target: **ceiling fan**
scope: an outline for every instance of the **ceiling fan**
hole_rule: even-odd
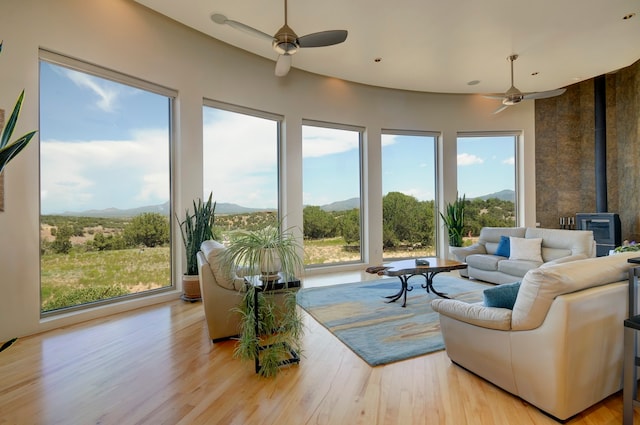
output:
[[[511,86],[507,91],[507,92],[501,95],[485,95],[485,97],[493,99],[502,99],[502,105],[492,113],[496,114],[502,111],[508,107],[519,103],[524,100],[549,98],[563,94],[567,90],[564,88],[540,92],[523,93],[514,86],[513,62],[519,57],[516,53],[506,58],[510,61],[511,71]]]
[[[271,41],[273,49],[279,54],[275,69],[275,75],[281,77],[286,76],[290,70],[291,64],[291,57],[301,48],[330,46],[344,42],[346,40],[348,32],[345,30],[330,30],[310,34],[299,37],[287,24],[287,0],[284,0],[284,25],[272,36],[240,22],[228,19],[225,15],[216,13],[211,15],[211,19],[216,23],[221,25],[225,24],[237,29],[258,37]]]

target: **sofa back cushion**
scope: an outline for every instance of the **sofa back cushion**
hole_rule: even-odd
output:
[[[525,330],[534,329],[542,324],[552,303],[557,296],[593,287],[624,280],[628,278],[628,270],[634,265],[627,262],[627,258],[638,257],[637,252],[573,261],[531,270],[523,277],[513,310],[511,326],[513,330]]]
[[[224,258],[224,254],[227,248],[222,244],[214,240],[207,240],[202,243],[200,248],[208,262],[216,282],[220,286],[227,289],[238,290],[242,290],[244,287],[244,280],[237,276],[235,267],[230,268],[225,267]]]
[[[507,227],[483,227],[480,232],[478,243],[484,245],[488,254],[495,254],[496,251],[500,242],[501,236],[508,236],[519,237],[521,238],[525,236],[526,228],[522,227],[515,227],[511,228]]]
[[[595,244],[592,231],[581,230],[548,229],[542,228],[528,227],[526,230],[525,238],[542,238],[542,258],[544,262],[552,261],[564,257],[572,255],[583,254],[589,257],[595,257]]]

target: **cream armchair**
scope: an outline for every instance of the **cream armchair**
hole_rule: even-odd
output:
[[[202,298],[210,339],[215,342],[237,336],[240,332],[239,326],[242,318],[240,313],[236,309],[242,301],[245,290],[245,284],[244,280],[245,270],[240,267],[229,268],[224,266],[224,254],[226,247],[222,244],[214,240],[207,240],[202,243],[200,250],[197,254],[197,260]],[[284,305],[287,289],[267,292],[268,296],[274,297],[276,304],[280,306]]]
[[[244,287],[244,282],[242,270],[237,268],[225,272],[222,258],[226,249],[224,245],[214,240],[207,240],[202,243],[200,250],[197,254],[197,259],[202,300],[208,327],[210,339],[214,342],[238,335],[239,331],[238,327],[241,319],[240,313],[233,310],[242,302]]]
[[[638,257],[638,252],[580,260],[541,267],[528,272],[522,280],[513,309],[486,307],[481,303],[469,304],[457,300],[437,299],[432,301],[432,308],[440,314],[440,324],[448,356],[454,362],[559,419],[564,420],[580,412],[622,388],[623,335],[623,322],[627,315],[629,257]]]

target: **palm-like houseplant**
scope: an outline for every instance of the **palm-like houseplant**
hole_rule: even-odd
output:
[[[303,333],[303,325],[302,318],[296,306],[295,290],[287,287],[288,282],[299,279],[303,267],[301,254],[302,247],[290,229],[283,230],[282,225],[269,226],[255,231],[238,231],[231,235],[231,242],[225,253],[225,263],[229,268],[238,265],[244,268],[245,276],[258,276],[264,288],[256,289],[255,285],[247,285],[243,300],[238,309],[241,315],[240,334],[234,356],[244,360],[252,360],[256,362],[256,372],[268,377],[276,375],[283,360],[289,358],[292,352],[299,353],[301,349],[301,341]],[[278,283],[284,286],[278,294],[262,291]],[[258,320],[256,323],[256,307]]]
[[[465,194],[462,198],[458,197],[454,203],[447,203],[444,214],[440,212],[442,218],[447,229],[449,242],[449,246],[454,247],[461,247],[463,244],[464,217],[465,203]]]
[[[0,135],[0,173],[2,173],[4,169],[12,159],[26,147],[37,131],[32,131],[24,135],[11,143],[8,143],[12,136],[15,126],[18,120],[24,97],[24,91],[23,89],[18,98],[11,115]],[[0,352],[10,347],[18,338],[13,338],[5,342],[0,347]],[[0,41],[0,53],[2,50],[3,42]]]
[[[182,298],[188,301],[196,301],[201,299],[201,294],[199,284],[198,273],[197,254],[200,249],[201,244],[206,240],[213,239],[214,235],[213,227],[215,222],[215,211],[216,203],[212,201],[212,194],[211,192],[208,199],[205,203],[201,198],[193,202],[193,214],[187,208],[183,221],[176,216],[180,226],[181,234],[185,250],[187,267],[183,279],[183,293]]]
[[[12,113],[4,128],[0,137],[0,173],[4,170],[5,166],[23,149],[24,149],[34,136],[37,131],[32,131],[24,135],[10,144],[9,141],[13,134],[14,129],[17,122],[24,98],[24,90],[22,90],[15,105]],[[1,53],[3,43],[0,41],[0,51]]]

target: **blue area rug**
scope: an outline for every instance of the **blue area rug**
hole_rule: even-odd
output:
[[[300,306],[371,366],[382,365],[444,349],[444,343],[440,331],[438,314],[431,309],[431,300],[438,296],[427,292],[420,286],[426,280],[420,276],[414,276],[408,282],[414,289],[408,293],[406,308],[401,307],[402,300],[387,304],[384,297],[399,292],[401,282],[395,277],[372,281],[343,284],[323,287],[303,288],[297,292],[297,301]],[[469,302],[481,301],[483,297],[482,292],[487,286],[479,283],[439,273],[434,279],[434,286],[437,291],[446,293],[449,297]]]

